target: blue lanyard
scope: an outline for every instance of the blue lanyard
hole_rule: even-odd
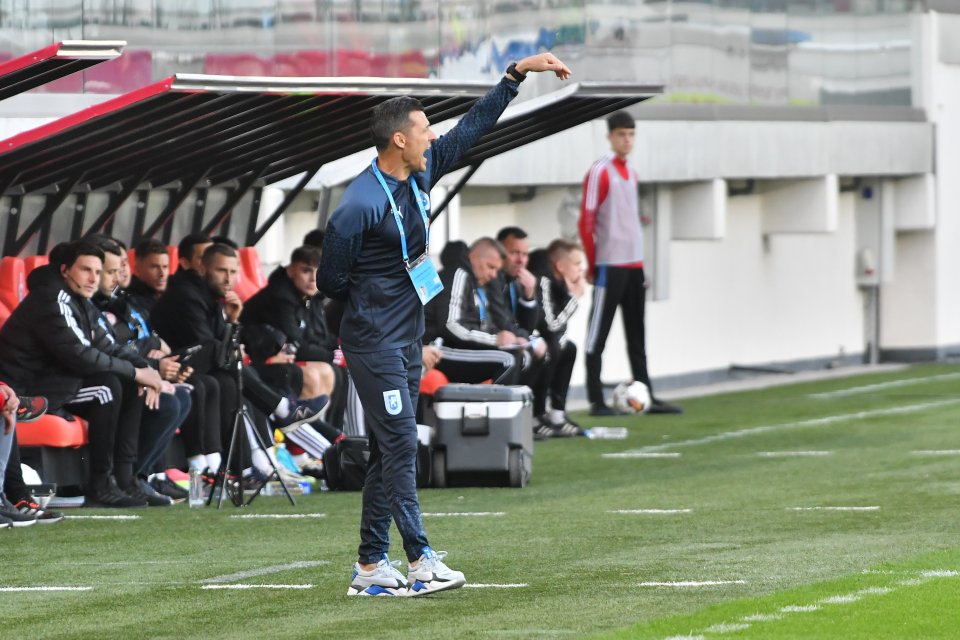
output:
[[[511,305],[514,315],[516,315],[517,311],[517,298],[516,285],[515,281],[511,281],[508,285],[509,293],[510,293]]]
[[[392,194],[384,178],[377,165],[376,157],[371,164],[372,169],[375,175],[387,196],[393,212],[399,231],[404,262],[409,264],[409,260],[405,235],[401,216]],[[415,180],[411,176],[408,182],[411,186],[420,212],[424,223],[425,235],[425,253],[428,253],[429,247],[429,221],[421,199],[421,193]]]
[[[477,291],[478,303],[479,301],[478,308],[481,323],[485,320],[486,312],[486,293],[482,287],[478,287]]]

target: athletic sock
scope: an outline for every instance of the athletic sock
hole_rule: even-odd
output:
[[[201,457],[204,458],[206,467],[212,471],[216,471],[219,470],[222,464],[222,457],[220,452],[214,452]]]

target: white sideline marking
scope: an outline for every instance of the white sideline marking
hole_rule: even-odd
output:
[[[704,635],[679,635],[677,636],[670,636],[664,640],[706,640]]]
[[[833,455],[834,451],[824,450],[809,450],[807,451],[767,451],[757,452],[756,455],[760,457],[778,458],[799,457],[820,457]]]
[[[757,614],[753,614],[748,616],[744,616],[741,620],[745,622],[764,622],[781,620],[783,616],[779,614],[759,613]]]
[[[784,613],[803,612],[810,612],[815,611],[820,609],[820,605],[813,604],[811,605],[789,605],[781,608],[779,611]]]
[[[731,585],[737,585],[746,584],[745,580],[720,580],[718,581],[670,581],[662,582],[658,581],[644,582],[638,584],[642,587],[676,587],[680,588]]]
[[[325,513],[309,513],[307,514],[254,514],[232,515],[228,517],[231,519],[296,519],[319,518],[327,517]]]
[[[506,512],[426,512],[421,514],[424,517],[473,517],[496,516],[502,516],[506,515]]]
[[[854,593],[856,594],[851,594],[835,596],[830,597],[820,600],[820,603],[827,604],[846,604],[855,602],[861,599],[861,595]]]
[[[930,570],[921,572],[921,576],[926,578],[949,577],[956,577],[960,575],[957,571],[951,570]]]
[[[245,571],[205,579],[198,581],[201,583],[221,583],[230,582],[297,569],[308,568],[329,564],[329,561],[297,561],[291,563],[271,566]]]
[[[893,589],[888,587],[868,587],[857,592],[858,594],[863,595],[884,595],[889,593],[893,591]]]
[[[750,628],[751,625],[746,623],[720,623],[711,626],[703,630],[707,633],[714,633],[719,634],[732,633]]]
[[[956,456],[960,455],[960,450],[955,449],[951,450],[919,450],[911,451],[911,455],[922,456]]]
[[[898,585],[903,586],[915,586],[923,584],[926,581],[918,578],[911,578],[909,579],[904,579],[897,582]]]
[[[809,427],[829,425],[852,420],[860,420],[883,416],[909,413],[958,404],[960,400],[952,399],[940,401],[916,404],[890,408],[829,416],[801,421],[761,426],[719,433],[688,440],[643,447],[636,452],[651,452],[662,451],[678,447],[693,446],[782,430]]]
[[[228,585],[216,584],[209,584],[200,587],[205,590],[235,590],[258,589],[294,589],[298,590],[307,589],[311,589],[315,585],[309,584],[232,584]]]
[[[66,518],[70,520],[105,520],[128,521],[141,519],[139,515],[67,515]]]
[[[855,387],[828,392],[812,394],[808,395],[809,398],[824,399],[849,396],[886,389],[922,383],[937,380],[948,380],[960,377],[959,373],[950,373],[948,374],[940,374],[932,376],[899,380]]]
[[[681,453],[677,452],[661,452],[631,451],[625,451],[627,452],[609,453],[601,454],[601,458],[614,459],[643,458],[677,458],[681,457]]]
[[[788,507],[786,511],[824,511],[853,512],[880,511],[880,506],[814,506],[812,507]]]
[[[35,586],[33,587],[27,586],[25,587],[0,587],[0,592],[10,593],[15,592],[80,592],[91,591],[94,587],[86,586],[81,587],[61,586]]]
[[[529,586],[527,583],[503,584],[495,584],[473,583],[468,583],[463,585],[464,588],[500,588],[504,589],[511,588],[525,588]]]
[[[694,510],[687,508],[681,509],[628,509],[608,510],[607,513],[616,514],[652,514],[659,515],[688,513],[692,513]]]

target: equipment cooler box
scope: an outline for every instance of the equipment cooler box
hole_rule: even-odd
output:
[[[532,391],[526,386],[449,384],[436,391],[433,408],[436,416],[432,470],[434,487],[444,487],[451,483],[470,486],[505,485],[521,488],[526,485],[532,472],[533,439],[532,428]]]

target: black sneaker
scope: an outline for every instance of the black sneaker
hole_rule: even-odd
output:
[[[315,398],[304,400],[297,400],[291,397],[289,399],[291,403],[291,408],[289,414],[284,418],[274,418],[273,425],[276,428],[284,432],[305,423],[310,423],[319,420],[321,417],[320,413],[329,401],[329,396],[322,395]]]
[[[578,425],[565,419],[561,424],[552,423],[552,426],[555,431],[556,437],[571,437],[584,436],[585,434],[584,430]]]
[[[683,409],[677,406],[670,404],[658,399],[653,399],[647,414],[683,414]]]
[[[124,489],[127,494],[145,501],[148,506],[155,507],[171,506],[175,502],[169,497],[161,494],[155,491],[145,479],[137,478],[134,483]]]
[[[619,415],[616,410],[603,403],[596,403],[591,405],[590,412],[590,416],[601,417],[606,417]]]
[[[9,521],[11,526],[15,528],[31,526],[37,523],[37,518],[33,515],[22,513],[4,496],[0,496],[0,516]]]
[[[124,508],[135,508],[148,506],[146,500],[136,496],[129,495],[118,487],[115,479],[111,476],[106,480],[91,484],[85,498],[84,506],[89,507]]]
[[[155,477],[149,481],[152,488],[158,493],[167,496],[176,501],[181,500],[185,500],[189,495],[188,491],[166,477],[161,478]]]
[[[534,440],[543,441],[555,436],[554,429],[547,420],[541,417],[535,418],[535,423],[533,427],[533,434]]]
[[[38,524],[52,524],[60,522],[64,519],[64,514],[60,512],[44,509],[36,502],[32,498],[20,500],[13,506],[23,514],[31,516],[35,518]]]

